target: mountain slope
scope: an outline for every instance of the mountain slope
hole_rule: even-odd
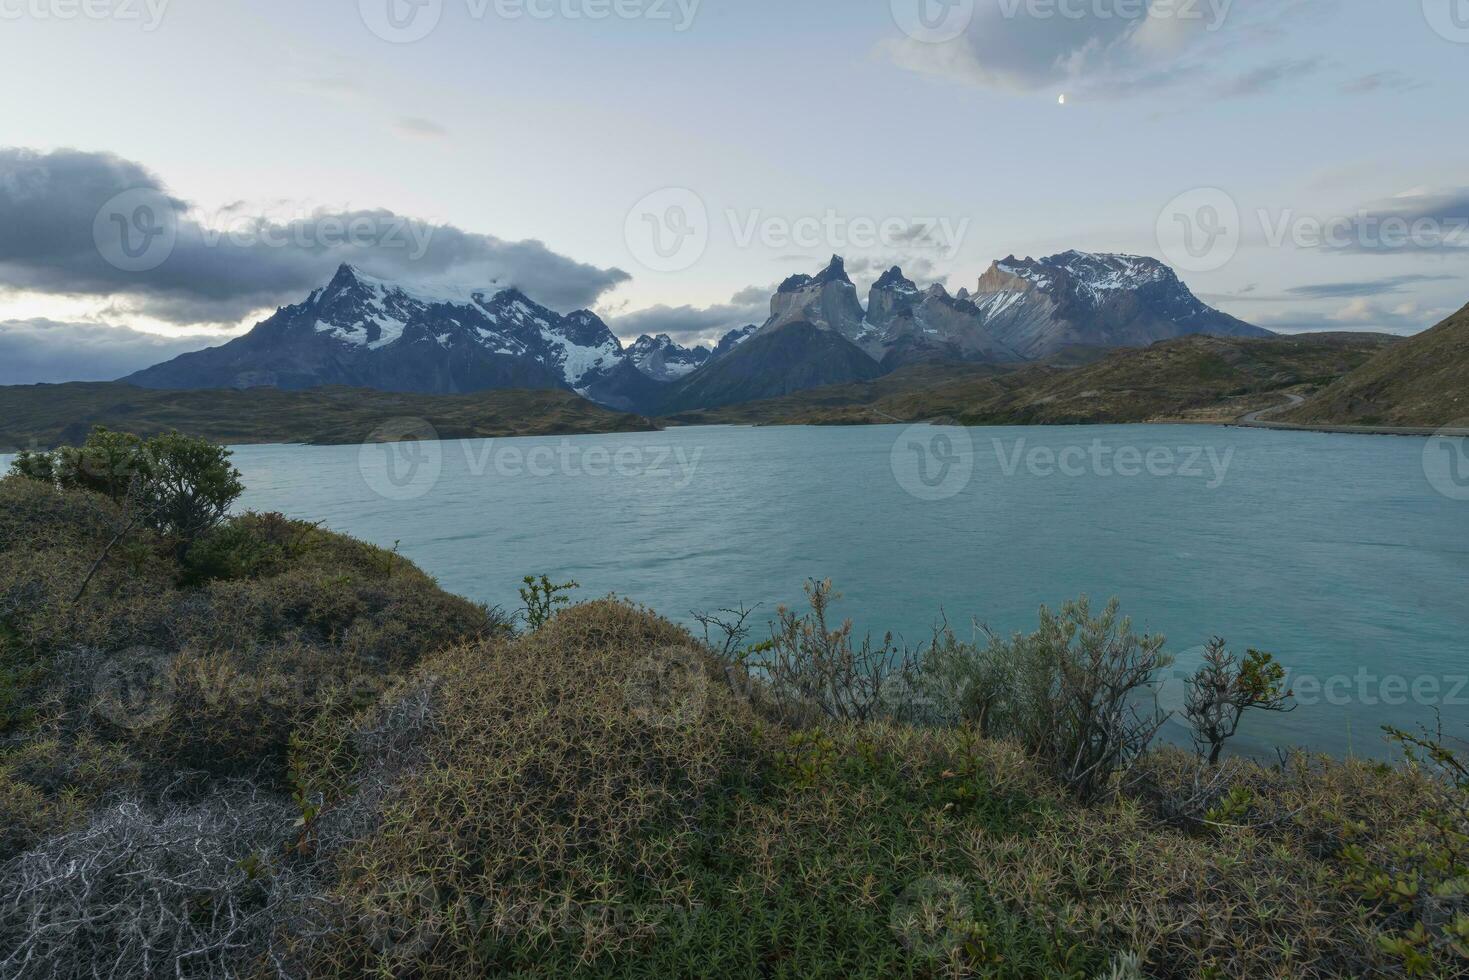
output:
[[[301,304],[285,307],[245,335],[222,346],[188,354],[122,379],[142,387],[172,389],[275,387],[292,391],[335,384],[399,392],[451,394],[510,388],[573,390],[601,403],[623,409],[637,409],[657,383],[633,370],[618,339],[598,317],[585,310],[563,316],[535,303],[518,290],[415,285],[384,281],[344,264],[326,286],[315,291]]]
[[[979,281],[971,300],[994,339],[1028,360],[1040,358],[1072,345],[1103,347],[1144,347],[1157,341],[1194,334],[1241,337],[1268,337],[1274,334],[1216,310],[1199,301],[1168,266],[1149,257],[1070,251],[1038,260],[1009,258],[994,263]]]
[[[1417,426],[1465,425],[1469,415],[1469,305],[1444,322],[1391,348],[1328,387],[1297,409],[1278,415],[1275,419],[1294,423]]]
[[[724,356],[713,361],[672,388],[660,403],[659,414],[722,406],[780,396],[815,387],[874,378],[884,373],[879,364],[838,332],[803,322],[792,322],[769,332],[762,330]]]

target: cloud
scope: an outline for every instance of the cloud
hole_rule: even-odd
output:
[[[113,380],[185,353],[220,344],[228,338],[215,335],[166,337],[99,323],[66,323],[43,319],[0,321],[0,385],[6,385]]]
[[[1328,223],[1322,245],[1329,251],[1380,254],[1431,253],[1469,255],[1469,186],[1445,189],[1417,189],[1361,208],[1353,215],[1340,217]]]
[[[937,279],[937,263],[926,255],[902,254],[880,256],[860,256],[846,262],[846,270],[858,288],[859,293],[864,294],[871,284],[894,266],[901,268],[905,276],[921,286]]]
[[[1373,302],[1370,298],[1354,298],[1344,307],[1328,313],[1302,312],[1267,314],[1252,318],[1256,324],[1281,333],[1293,333],[1342,330],[1364,332],[1380,332],[1401,335],[1412,335],[1430,328],[1450,315],[1453,311],[1447,308],[1425,308],[1411,302],[1389,307]]]
[[[1448,281],[1456,281],[1460,277],[1445,275],[1400,275],[1373,280],[1305,285],[1291,288],[1287,292],[1293,296],[1309,299],[1348,298],[1367,298],[1390,294],[1399,294],[1407,292],[1406,287],[1422,283]]]
[[[763,323],[769,317],[770,299],[778,287],[772,284],[766,287],[750,286],[736,293],[728,303],[703,307],[658,305],[608,319],[609,327],[620,337],[632,339],[642,335],[666,334],[681,344],[714,343],[727,332],[747,325]]]
[[[970,85],[1021,93],[1064,90],[1070,100],[1131,98],[1168,90],[1185,79],[1192,88],[1217,76],[1216,68],[1243,46],[1252,54],[1264,44],[1287,36],[1292,22],[1334,11],[1335,3],[1321,0],[1116,0],[1103,4],[1059,4],[1037,0],[973,0],[973,13],[962,35],[938,42],[911,37],[886,40],[878,45],[878,54],[904,69]],[[1237,78],[1220,80],[1215,87],[1232,98],[1262,92],[1321,67],[1315,58],[1274,61]]]
[[[1340,88],[1343,94],[1352,95],[1364,95],[1379,92],[1402,92],[1411,91],[1424,87],[1426,83],[1421,82],[1395,70],[1388,70],[1361,76],[1343,83]]]
[[[398,119],[395,124],[395,129],[400,133],[407,136],[421,138],[441,138],[449,135],[447,129],[438,123],[426,118],[409,116]]]
[[[1324,63],[1319,59],[1299,59],[1295,60],[1283,60],[1262,66],[1228,81],[1217,89],[1219,98],[1241,98],[1267,93],[1292,80],[1314,74],[1322,68]]]
[[[508,241],[448,225],[415,221],[386,210],[319,210],[293,217],[247,214],[238,206],[205,216],[168,192],[162,180],[139,164],[109,154],[64,150],[45,154],[23,149],[0,149],[0,286],[55,295],[111,297],[119,310],[182,324],[233,323],[258,310],[296,301],[329,278],[337,265],[348,261],[385,278],[442,279],[518,288],[545,305],[561,310],[589,307],[630,276],[621,270],[600,268],[554,253],[538,240]],[[143,271],[128,271],[128,245],[151,258],[161,261]]]

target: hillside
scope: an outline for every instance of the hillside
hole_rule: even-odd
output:
[[[0,977],[471,977],[1083,978],[1461,976],[1469,940],[1461,883],[1465,787],[1416,767],[1284,755],[1277,766],[1232,759],[1214,767],[1178,749],[1148,748],[1147,722],[1102,721],[1094,699],[1154,679],[1163,637],[1139,637],[1116,613],[1079,602],[1041,613],[1039,632],[977,644],[942,636],[924,656],[826,629],[830,584],[808,587],[809,612],[781,610],[764,646],[758,628],[704,639],[621,599],[557,607],[543,590],[514,620],[445,593],[405,558],[279,515],[238,514],[195,536],[130,522],[126,507],[105,494],[17,475],[0,481]],[[1120,728],[1142,741],[1105,764],[1085,740]],[[1036,670],[1060,671],[1055,694],[1036,693]]]
[[[566,390],[505,390],[455,396],[415,395],[336,387],[297,391],[265,388],[188,391],[150,390],[122,383],[73,383],[69,384],[0,387],[0,452],[78,442],[96,425],[148,435],[174,430],[224,444],[284,443],[349,444],[363,441],[375,428],[395,418],[426,419],[442,438],[478,438],[650,430],[657,427],[647,419],[604,409]]]
[[[873,387],[847,386],[805,393],[797,397],[692,416],[704,422],[755,421],[772,424],[856,424],[948,418],[967,424],[1072,424],[1144,422],[1152,420],[1231,421],[1248,412],[1282,402],[1281,391],[1328,384],[1397,343],[1397,338],[1374,334],[1315,334],[1267,339],[1193,336],[1162,342],[1147,348],[1113,351],[1096,363],[1072,369],[1041,365],[1013,371],[975,370],[967,376],[926,383],[932,376],[897,373],[875,397]]]
[[[1433,328],[1387,350],[1323,390],[1304,405],[1277,417],[1279,421],[1302,424],[1345,424],[1391,426],[1428,426],[1465,425],[1469,415],[1469,305]]]

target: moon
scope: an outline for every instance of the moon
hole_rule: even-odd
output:
[[[1059,96],[1058,101],[1058,105],[1066,105],[1067,98],[1064,93]]]

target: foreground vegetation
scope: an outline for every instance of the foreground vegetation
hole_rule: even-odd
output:
[[[1333,977],[1469,975],[1469,774],[1441,739],[1398,735],[1415,756],[1396,767],[1291,754],[1272,766],[1211,755],[1250,712],[1285,708],[1289,697],[1268,654],[1232,655],[1222,640],[1189,689],[1199,753],[1152,746],[1158,713],[1134,696],[1166,658],[1162,637],[1137,635],[1116,608],[1074,603],[1043,613],[1036,633],[965,643],[943,632],[918,655],[839,624],[831,586],[813,582],[805,609],[782,609],[766,632],[743,610],[707,614],[698,636],[624,600],[567,603],[566,583],[527,577],[516,618],[451,597],[400,556],[273,514],[224,515],[238,482],[224,452],[171,437],[144,441],[102,434],[81,450],[24,458],[0,494],[0,976],[763,977]]]
[[[294,392],[262,387],[245,390],[173,391],[145,389],[121,383],[75,383],[58,385],[0,386],[0,453],[80,443],[95,425],[151,436],[176,430],[221,444],[296,443],[327,445],[362,443],[382,425],[404,418],[425,420],[445,439],[647,431],[657,427],[645,418],[604,409],[570,392],[511,390],[462,395],[418,395],[333,387]]]

